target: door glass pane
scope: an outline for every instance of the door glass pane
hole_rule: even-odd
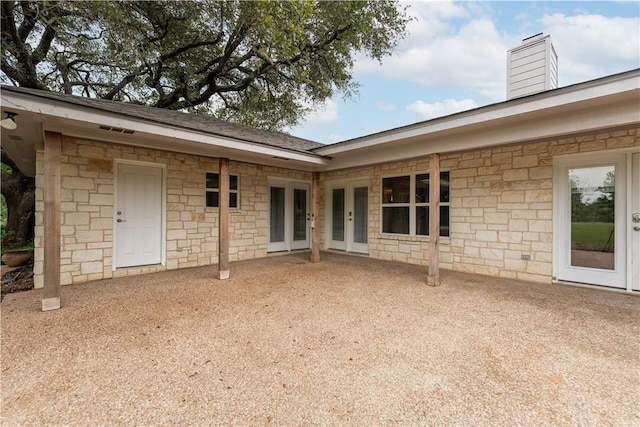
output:
[[[307,191],[304,189],[294,189],[294,201],[293,205],[294,211],[294,241],[304,241],[307,237],[307,222],[306,218],[307,214]]]
[[[611,270],[615,270],[615,241],[615,214],[614,210],[615,200],[615,166],[602,166],[598,167],[568,169],[568,177],[571,189],[571,265],[575,266]]]
[[[285,188],[279,187],[270,187],[270,241],[271,243],[284,241],[285,227]]]
[[[332,196],[332,240],[337,241],[344,241],[344,213],[345,189],[334,189]]]
[[[354,189],[354,232],[353,241],[356,243],[368,243],[368,187],[358,187]]]

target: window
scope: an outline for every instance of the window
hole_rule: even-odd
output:
[[[429,174],[422,173],[396,177],[383,178],[382,183],[382,232],[386,233],[427,236],[429,231]],[[449,180],[450,172],[440,172],[440,236],[449,236],[449,203],[450,197]]]
[[[206,172],[206,207],[219,207],[219,173],[212,173]],[[238,175],[230,175],[230,184],[229,207],[233,208],[237,208],[239,199],[238,194]]]

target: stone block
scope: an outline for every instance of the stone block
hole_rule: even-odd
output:
[[[89,202],[90,204],[95,206],[100,205],[113,206],[114,202],[113,195],[107,194],[95,194],[95,193],[90,195]]]
[[[176,230],[167,230],[167,240],[182,240],[187,238],[187,231],[183,229],[178,229]]]
[[[81,274],[98,274],[98,272],[100,276],[95,278],[98,279],[102,278],[103,266],[102,262],[82,262],[81,267]]]
[[[490,230],[485,230],[487,231],[477,231],[476,233],[476,237],[477,241],[482,242],[494,242],[498,241],[498,232]]]
[[[529,168],[538,166],[538,155],[528,155],[520,157],[513,157],[513,168],[516,169],[525,168]]]
[[[529,170],[527,169],[512,169],[508,170],[505,170],[503,174],[503,181],[524,181],[529,179],[529,174],[528,176]]]
[[[521,232],[513,231],[500,231],[499,233],[498,231],[499,240],[500,242],[505,243],[521,243],[522,241],[522,234]]]
[[[64,214],[64,225],[70,226],[71,225],[88,225],[90,220],[89,213],[85,212],[72,212]]]
[[[72,263],[82,263],[90,261],[100,261],[100,264],[102,264],[103,255],[103,251],[99,249],[95,249],[91,250],[79,250],[73,251],[72,256]],[[100,270],[103,268],[101,266]]]
[[[87,190],[94,190],[94,182],[92,179],[79,177],[67,176],[63,176],[61,180],[61,187],[65,189],[69,189],[76,190],[74,189]]]

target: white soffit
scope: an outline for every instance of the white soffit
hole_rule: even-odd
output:
[[[144,120],[115,114],[82,106],[69,106],[58,101],[42,100],[30,94],[19,94],[2,91],[3,106],[11,106],[12,111],[27,111],[38,112],[43,119],[44,130],[58,132],[70,136],[81,137],[166,150],[219,157],[226,153],[234,160],[249,160],[288,167],[293,167],[290,161],[304,165],[310,169],[321,168],[330,161],[319,154],[299,152],[282,149],[264,144],[238,140],[232,138],[166,125],[151,123]],[[130,134],[103,131],[98,126],[127,129],[134,132]]]

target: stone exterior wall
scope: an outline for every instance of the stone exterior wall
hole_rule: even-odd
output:
[[[213,264],[217,263],[218,228],[216,208],[205,208],[205,173],[218,171],[218,159],[63,137],[61,173],[62,177],[61,284],[69,284],[127,275]],[[440,261],[442,268],[488,275],[544,282],[550,282],[552,271],[552,185],[554,156],[640,146],[640,129],[627,130],[492,148],[441,156],[441,170],[450,172],[451,187],[450,206],[450,237],[441,239]],[[149,162],[166,166],[166,231],[166,265],[113,269],[114,166],[116,160]],[[326,224],[326,188],[329,181],[352,179],[369,179],[369,255],[374,258],[428,265],[428,237],[381,234],[381,186],[383,177],[407,173],[428,172],[430,159],[424,158],[321,174],[321,213],[319,221],[322,248],[326,247],[324,228]],[[240,209],[231,209],[230,261],[262,257],[267,255],[268,214],[268,177],[311,181],[311,173],[230,161],[230,173],[239,175]],[[35,255],[35,287],[43,287],[43,151],[37,153]]]
[[[553,156],[640,146],[640,129],[624,131],[577,136],[569,138],[507,146],[445,155],[441,156],[441,171],[450,171],[450,237],[441,237],[440,264],[442,268],[487,275],[550,283],[552,274],[552,232]],[[381,186],[383,177],[429,171],[429,157],[407,161],[376,165],[371,167],[339,171],[321,174],[322,204],[321,223],[326,223],[325,201],[327,181],[369,178],[369,257],[424,265],[428,265],[428,237],[381,233]],[[328,247],[323,233],[322,248]],[[528,255],[530,260],[523,260],[523,255]]]
[[[121,276],[213,264],[217,263],[218,243],[218,208],[205,208],[205,172],[218,172],[218,159],[63,137],[61,168],[62,181],[61,200],[61,284],[70,284]],[[127,160],[153,163],[166,166],[166,264],[113,270],[114,165],[116,160]],[[230,260],[234,261],[266,256],[268,221],[268,176],[311,181],[310,173],[230,161],[230,173],[239,175],[240,208],[230,210]],[[43,216],[44,202],[42,177],[44,153],[40,150],[37,154],[35,252],[34,279],[36,287],[43,287]]]

